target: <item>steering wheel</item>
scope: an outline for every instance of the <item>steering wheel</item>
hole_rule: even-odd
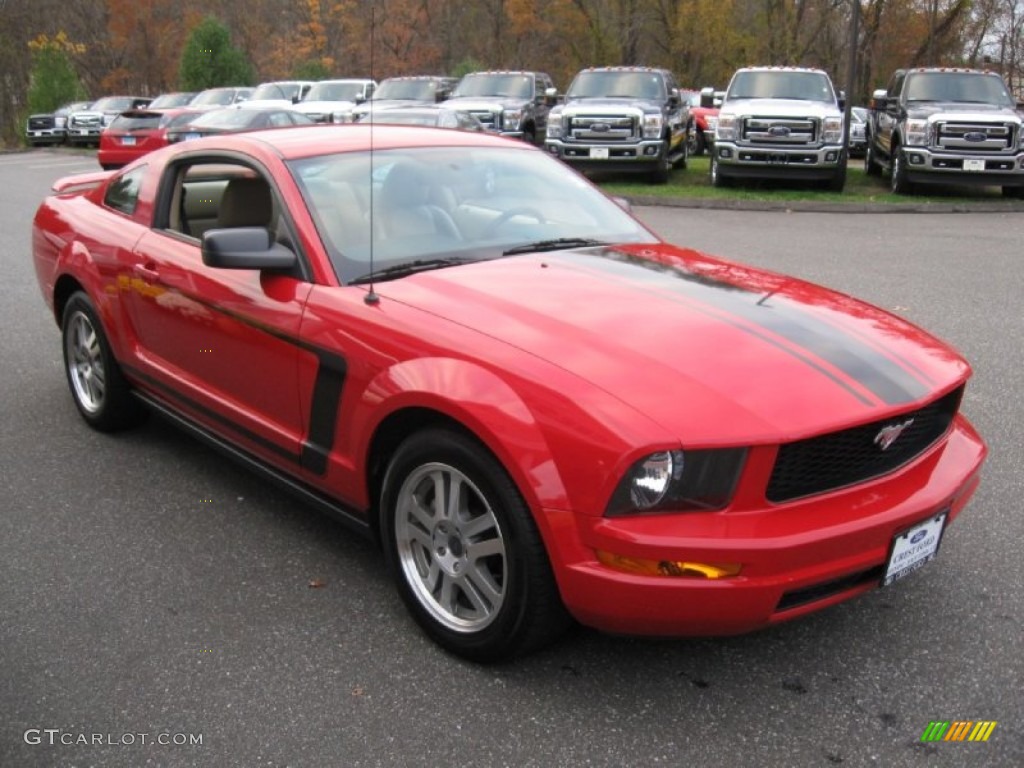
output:
[[[537,209],[530,207],[518,207],[505,211],[493,220],[485,227],[480,236],[486,238],[493,236],[499,228],[516,216],[524,216],[529,217],[535,220],[540,224],[547,223],[546,217]]]

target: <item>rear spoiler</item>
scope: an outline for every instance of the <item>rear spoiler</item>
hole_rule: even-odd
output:
[[[64,177],[58,180],[52,185],[51,190],[54,194],[82,194],[98,186],[112,175],[114,171],[99,171]]]

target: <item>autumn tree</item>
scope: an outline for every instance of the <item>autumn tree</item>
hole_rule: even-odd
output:
[[[51,38],[43,34],[29,42],[28,46],[32,53],[32,66],[28,96],[28,110],[33,113],[52,112],[64,103],[85,97],[85,91],[71,61],[71,57],[85,52],[85,46],[71,41],[63,31]]]
[[[244,54],[232,45],[230,31],[214,17],[207,17],[189,33],[182,53],[179,71],[179,84],[182,89],[192,91],[221,86],[251,85],[253,78],[252,69]]]

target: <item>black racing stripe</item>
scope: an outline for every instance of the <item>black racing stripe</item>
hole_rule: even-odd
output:
[[[149,375],[133,367],[121,364],[122,369],[132,378],[144,383],[153,389],[158,390],[165,396],[194,411],[201,414],[206,418],[228,429],[249,441],[296,465],[300,465],[300,457],[294,452],[279,444],[265,438],[240,425],[235,421],[183,394],[179,391]]]
[[[659,287],[673,290],[758,327],[806,350],[812,357],[801,355],[781,345],[775,344],[840,384],[844,383],[820,365],[813,362],[813,358],[829,365],[888,405],[901,405],[919,400],[930,392],[926,385],[894,360],[884,355],[850,333],[816,318],[793,299],[774,299],[771,293],[758,292],[702,274],[698,274],[611,248],[564,253],[565,258],[588,267],[598,265],[604,270],[623,278],[656,283]],[[743,325],[731,324],[752,332]],[[752,333],[767,341],[764,335]],[[847,391],[856,391],[844,384]]]
[[[303,442],[300,463],[303,467],[319,475],[325,474],[327,467],[327,458],[334,445],[335,430],[347,371],[347,363],[344,357],[335,352],[315,345],[271,326],[207,300],[197,295],[174,288],[167,288],[215,312],[317,356],[318,363],[310,412],[310,421],[307,439]],[[205,413],[240,432],[245,432],[248,439],[268,442],[208,409],[202,409]],[[179,397],[178,393],[147,377],[146,379]],[[295,460],[294,454],[288,452],[288,460]]]

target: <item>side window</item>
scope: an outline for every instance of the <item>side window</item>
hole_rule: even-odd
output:
[[[134,213],[138,200],[139,193],[146,166],[141,166],[114,179],[108,187],[103,201],[105,206],[125,214],[130,215]]]
[[[170,177],[164,181],[168,187],[164,197],[167,207],[158,214],[159,227],[200,240],[204,232],[212,228],[264,227],[276,236],[279,214],[278,206],[268,181],[251,167],[226,160],[215,159],[203,162],[183,163],[169,170]]]

